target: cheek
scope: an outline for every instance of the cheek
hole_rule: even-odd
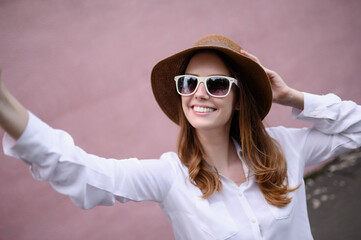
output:
[[[187,100],[187,98],[182,96],[181,99],[181,104],[182,110],[186,118],[187,119],[188,119],[187,108],[189,100]]]
[[[188,106],[190,99],[190,97],[187,97],[181,96],[181,103],[183,111],[185,111]]]
[[[227,101],[223,104],[225,111],[226,115],[225,117],[229,120],[231,120],[235,111],[238,110],[239,110],[239,102],[237,98],[238,96],[235,92],[227,96]]]

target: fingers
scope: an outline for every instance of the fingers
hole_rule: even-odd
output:
[[[271,70],[262,65],[259,59],[254,55],[242,49],[241,51],[240,49],[240,53],[245,56],[249,58],[257,63],[264,69],[267,74],[269,74],[269,73]]]
[[[254,55],[242,49],[240,52],[241,54],[251,59],[261,65],[261,64],[258,58]]]
[[[273,75],[277,73],[269,69],[262,65],[259,59],[254,55],[242,49],[242,50],[239,52],[243,55],[249,58],[259,64],[264,70],[268,75]]]

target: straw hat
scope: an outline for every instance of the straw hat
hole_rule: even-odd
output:
[[[183,74],[190,58],[196,51],[203,50],[215,50],[223,53],[233,60],[235,64],[247,71],[250,77],[248,82],[242,82],[242,84],[246,84],[254,98],[258,107],[257,110],[262,120],[267,114],[271,108],[272,100],[272,92],[268,76],[260,65],[252,60],[240,54],[241,47],[236,43],[227,37],[220,35],[209,35],[197,41],[193,47],[184,50],[162,60],[155,65],[151,74],[151,83],[154,96],[159,105],[163,111],[171,120],[177,124],[179,123],[178,109],[178,105],[181,99],[176,90],[174,76]],[[242,76],[235,76],[238,80],[243,81]]]

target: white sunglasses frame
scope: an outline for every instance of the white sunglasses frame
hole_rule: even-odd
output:
[[[176,90],[179,95],[184,96],[190,96],[196,93],[201,82],[202,83],[203,83],[207,92],[210,96],[220,98],[228,96],[229,92],[230,93],[232,86],[232,84],[235,84],[238,88],[239,86],[239,84],[237,79],[231,77],[218,75],[212,76],[203,77],[192,75],[177,75],[179,76],[175,76],[174,79],[176,83]],[[209,91],[206,83],[208,79],[213,78],[218,78],[216,77],[227,79],[230,83],[229,88],[226,94],[221,96],[215,95],[210,93]],[[194,91],[192,93],[188,94],[186,94],[179,92],[178,87],[177,88],[179,78],[181,78],[182,77],[192,77],[196,78],[198,82],[196,87]]]

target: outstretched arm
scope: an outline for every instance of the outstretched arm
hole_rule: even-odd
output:
[[[241,54],[253,60],[263,67],[270,80],[271,85],[273,94],[273,102],[283,105],[292,107],[297,108],[303,110],[304,106],[304,94],[301,92],[288,86],[283,80],[278,73],[265,67],[262,65],[257,57],[243,50],[241,50]]]
[[[1,68],[0,71],[0,126],[12,137],[16,140],[19,138],[25,129],[29,118],[28,113],[26,109],[8,90],[5,86],[1,78]]]

